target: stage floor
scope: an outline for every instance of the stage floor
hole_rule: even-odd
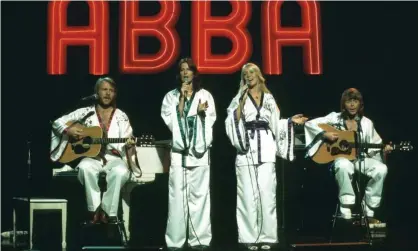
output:
[[[388,238],[386,228],[376,229],[371,229],[371,238],[369,242],[363,234],[365,229],[349,227],[340,222],[336,222],[341,226],[335,230],[330,242],[330,236],[320,231],[315,232],[306,230],[302,230],[285,233],[281,231],[280,236],[281,243],[271,251],[286,250],[354,250],[386,251],[399,250],[414,250],[411,246],[399,239]],[[67,236],[67,249],[61,249],[61,239],[59,233],[47,236],[42,236],[49,233],[35,233],[34,240],[34,246],[33,250],[48,251],[56,251],[63,250],[68,251],[91,250],[131,250],[156,251],[167,250],[161,245],[157,245],[151,246],[141,245],[132,240],[125,246],[121,245],[117,232],[110,233],[110,237],[99,236],[104,232],[93,234],[88,232],[88,243],[84,240],[85,245],[79,242],[70,240],[75,240],[80,237],[80,232],[76,234],[78,236]],[[28,249],[27,235],[18,237],[18,244],[15,249],[10,239],[2,238],[2,250],[19,251]],[[249,249],[233,244],[227,244],[217,243],[214,239],[210,251],[243,251]],[[187,248],[183,250],[190,251],[197,251],[199,250]]]

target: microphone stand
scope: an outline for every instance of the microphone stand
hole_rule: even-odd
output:
[[[29,134],[27,142],[28,153],[27,164],[27,179],[28,183],[27,187],[28,193],[27,191],[28,211],[30,211],[30,205],[32,196],[33,198],[32,189],[32,168],[31,149],[31,134]],[[32,249],[31,246],[31,238],[33,242],[33,240],[31,237],[33,231],[32,230],[30,226],[29,225],[28,232],[28,247],[27,251],[37,251],[39,250]],[[16,233],[14,233],[14,238],[16,238]]]
[[[365,175],[365,162],[362,158],[362,152],[365,150],[361,135],[363,133],[361,125],[361,119],[360,119],[358,121],[357,119],[358,130],[357,135],[357,159],[358,161],[360,174],[358,175],[358,179],[357,190],[359,191],[358,198],[361,194],[361,191],[365,191],[365,181],[362,181],[362,175]],[[365,194],[362,199],[359,200],[361,208],[360,213],[360,225],[362,221],[363,216],[364,218],[364,222],[366,226],[366,238],[368,243],[371,244],[371,241],[369,223],[367,217],[366,209]],[[363,166],[362,164],[363,161]]]

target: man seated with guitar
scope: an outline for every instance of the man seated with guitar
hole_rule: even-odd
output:
[[[387,171],[387,167],[383,162],[381,152],[387,153],[393,150],[392,145],[382,145],[381,148],[370,148],[360,153],[360,160],[356,158],[349,158],[349,151],[345,157],[343,151],[331,154],[335,156],[332,164],[339,189],[340,210],[341,216],[345,219],[351,219],[351,208],[355,203],[355,194],[351,182],[354,171],[360,171],[365,174],[370,178],[365,189],[365,198],[362,202],[370,225],[380,223],[374,216],[375,211],[380,205],[383,186]],[[354,131],[360,134],[361,143],[382,144],[382,139],[376,131],[372,121],[363,115],[364,111],[364,105],[362,95],[356,88],[351,88],[344,91],[341,98],[341,113],[333,112],[324,117],[314,119],[305,123],[305,133],[307,150],[307,154],[314,159],[315,155],[321,151],[321,147],[326,148],[330,149],[328,145],[324,147],[324,144],[330,144],[339,140],[341,137],[338,130],[343,131]],[[332,125],[336,130],[325,131],[323,124]],[[328,163],[326,161],[321,163]]]
[[[126,114],[116,107],[117,88],[113,79],[106,77],[98,79],[95,85],[95,91],[98,100],[95,105],[78,109],[54,121],[53,126],[53,134],[59,135],[58,142],[54,142],[54,136],[52,145],[56,145],[51,153],[51,160],[63,163],[76,158],[70,155],[76,153],[77,149],[73,149],[71,144],[89,136],[88,131],[89,127],[100,126],[100,134],[105,138],[126,138],[126,141],[111,141],[112,143],[103,146],[99,144],[100,150],[91,156],[82,158],[76,168],[78,170],[78,179],[85,187],[90,223],[96,223],[100,222],[107,223],[116,222],[119,203],[120,190],[129,178],[129,170],[127,164],[123,159],[129,152],[134,151],[135,140],[132,136],[132,128]],[[101,200],[101,193],[98,182],[101,174],[106,174],[106,180],[107,186]],[[127,142],[125,143],[113,143],[114,142]]]

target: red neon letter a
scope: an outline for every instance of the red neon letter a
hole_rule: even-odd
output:
[[[179,39],[174,27],[179,15],[179,3],[176,1],[160,1],[161,10],[157,15],[149,17],[139,17],[138,1],[121,1],[121,14],[120,55],[121,55],[120,64],[121,71],[125,73],[155,73],[167,69],[176,59],[179,52]],[[140,36],[152,36],[157,38],[160,42],[161,46],[159,52],[153,55],[147,55],[138,53],[137,49]]]
[[[211,15],[210,1],[194,1],[192,4],[192,56],[200,72],[205,73],[218,73],[225,74],[232,73],[240,69],[242,65],[246,62],[251,55],[252,51],[250,34],[245,28],[251,15],[251,6],[249,1],[230,1],[232,7],[232,11],[227,17],[215,17]],[[232,51],[225,55],[213,55],[211,51],[211,38],[216,36],[228,38],[232,43]]]
[[[48,54],[47,73],[54,75],[61,75],[66,73],[67,47],[72,46],[89,45],[89,73],[95,75],[100,75],[108,73],[108,57],[109,53],[108,42],[108,3],[100,1],[87,1],[90,11],[89,26],[75,26],[71,27],[66,25],[67,15],[67,8],[70,1],[51,1],[48,6],[48,39],[47,46]]]
[[[319,17],[320,13],[319,8],[319,4],[314,1],[297,1],[301,7],[302,27],[294,28],[280,26],[280,7],[284,1],[269,1],[263,3],[262,15],[263,19],[263,67],[266,74],[273,74],[280,75],[282,72],[282,53],[281,51],[283,46],[303,46],[304,70],[307,74],[316,75],[322,73],[321,36]]]

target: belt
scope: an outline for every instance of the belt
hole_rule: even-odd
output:
[[[254,136],[255,131],[266,130],[266,132],[267,134],[269,129],[268,122],[264,121],[251,121],[249,122],[245,122],[244,126],[246,130],[250,130],[251,132],[252,133],[250,135],[253,140]]]

